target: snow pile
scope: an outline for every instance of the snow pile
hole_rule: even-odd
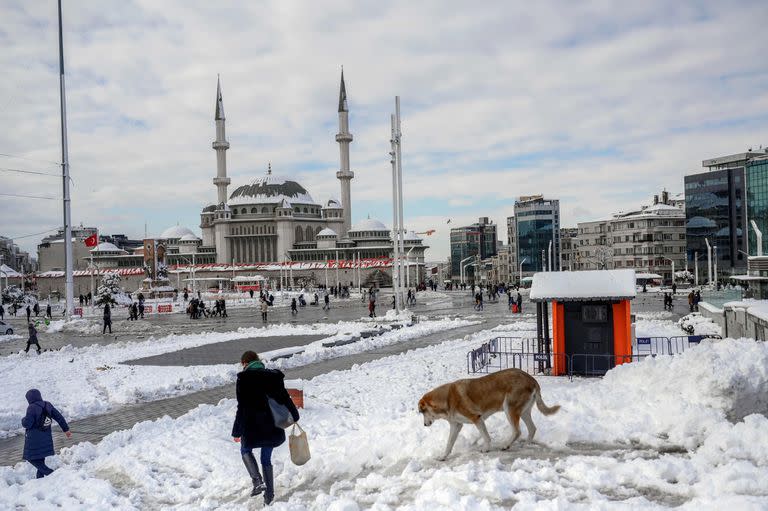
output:
[[[720,326],[715,323],[710,319],[703,316],[699,313],[691,313],[679,319],[677,323],[680,328],[688,335],[722,335],[722,330]]]
[[[298,335],[323,335],[327,337],[301,348],[289,348],[261,353],[265,359],[302,351],[290,358],[274,362],[276,367],[291,368],[331,358],[353,354],[413,339],[428,334],[473,324],[463,320],[423,321],[412,327],[394,330],[348,345],[330,348],[322,347],[323,343],[359,336],[361,331],[371,328],[367,322],[339,322],[335,324],[320,323],[311,325],[270,325],[265,328],[242,328],[235,332],[174,335],[138,342],[117,342],[107,345],[94,345],[78,348],[70,346],[40,355],[21,353],[0,358],[0,372],[3,376],[3,385],[0,389],[0,438],[20,432],[20,418],[27,407],[23,397],[28,388],[35,387],[71,420],[103,413],[119,405],[154,400],[232,383],[239,368],[237,364],[181,367],[169,366],[128,366],[121,362],[177,351],[181,349],[238,339]]]
[[[488,331],[320,376],[305,383],[305,405],[301,422],[308,434],[313,458],[301,468],[289,463],[286,443],[273,456],[277,490],[276,510],[437,509],[475,510],[516,509],[659,509],[682,505],[686,509],[765,509],[768,505],[768,444],[765,440],[768,420],[760,415],[749,415],[734,425],[726,417],[766,410],[768,345],[749,340],[706,342],[676,357],[658,357],[614,369],[603,381],[538,377],[546,403],[564,405],[559,413],[548,418],[534,411],[538,444],[518,443],[509,452],[499,450],[512,431],[501,413],[486,420],[493,443],[491,453],[479,453],[479,433],[471,426],[464,428],[448,461],[436,461],[446,442],[448,427],[443,420],[426,429],[415,407],[420,395],[437,385],[465,376],[465,352],[499,333]],[[202,406],[175,420],[167,418],[136,425],[132,430],[114,433],[96,445],[85,443],[66,450],[50,464],[60,469],[44,481],[33,480],[33,469],[25,464],[0,469],[0,507],[122,509],[186,508],[231,510],[260,507],[260,499],[249,499],[250,482],[229,434],[235,408],[233,399],[214,406]],[[195,438],[179,449],[180,438]],[[67,489],[59,492],[45,490],[53,486]]]

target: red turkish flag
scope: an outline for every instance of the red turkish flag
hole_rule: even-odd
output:
[[[95,233],[85,239],[84,242],[87,247],[94,247],[98,245],[98,237]]]

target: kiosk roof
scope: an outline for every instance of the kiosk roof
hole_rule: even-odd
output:
[[[628,299],[633,299],[636,295],[635,270],[628,269],[626,270],[605,270],[554,272],[539,272],[534,275],[530,295],[531,301],[582,301]]]

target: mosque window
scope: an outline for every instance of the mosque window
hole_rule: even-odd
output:
[[[257,209],[256,208],[252,208],[251,211],[252,214],[256,214],[257,213]]]
[[[245,208],[242,208],[240,212],[242,214],[246,214],[246,212],[247,212]]]
[[[309,226],[307,226],[305,231],[306,233],[306,237],[307,241],[312,241],[314,238],[314,234],[311,227]]]
[[[265,207],[263,207],[262,210],[262,214],[264,214],[268,213],[268,209]]]

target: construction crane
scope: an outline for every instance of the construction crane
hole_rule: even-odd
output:
[[[418,232],[415,234],[430,236],[436,232],[436,230],[434,229],[429,229],[429,230],[422,232]]]

